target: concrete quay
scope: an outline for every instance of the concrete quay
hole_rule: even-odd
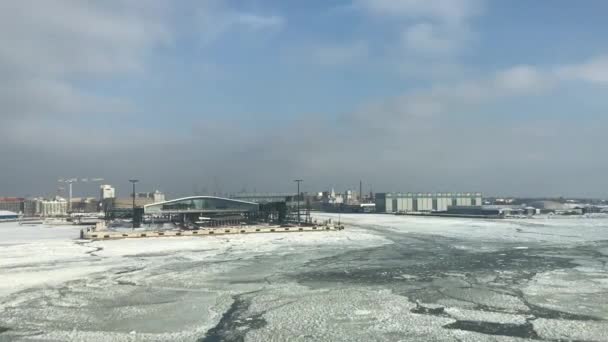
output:
[[[337,225],[325,225],[323,226],[295,226],[291,227],[269,226],[248,226],[238,227],[240,226],[211,228],[194,230],[177,230],[155,231],[143,231],[123,232],[103,230],[95,230],[87,231],[81,230],[80,238],[90,240],[104,240],[134,238],[173,237],[209,236],[224,235],[250,234],[263,233],[285,233],[335,231],[343,230],[345,226]]]

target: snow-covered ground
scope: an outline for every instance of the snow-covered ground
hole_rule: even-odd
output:
[[[289,233],[230,236],[135,239],[90,242],[76,240],[80,227],[20,226],[15,223],[0,223],[0,340],[47,341],[231,341],[422,341],[515,341],[523,339],[605,341],[608,334],[608,218],[488,220],[404,216],[315,214],[320,219],[340,220],[347,228],[337,232]]]

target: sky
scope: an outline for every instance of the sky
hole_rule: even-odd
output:
[[[160,190],[172,197],[203,193],[295,191],[294,179],[303,179],[303,191],[358,189],[360,179],[366,192],[411,191],[480,191],[487,195],[522,196],[571,196],[608,197],[608,161],[606,135],[608,127],[608,26],[606,1],[392,0],[233,0],[136,1],[132,0],[85,1],[81,0],[1,0],[0,4],[0,196],[55,195],[61,178],[101,178],[117,187],[118,195],[128,196],[130,178],[140,178],[139,191]],[[75,194],[97,194],[97,184],[75,184]]]

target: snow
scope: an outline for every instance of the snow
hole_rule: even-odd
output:
[[[608,320],[608,297],[605,290],[608,289],[608,273],[605,268],[600,270],[575,268],[574,269],[558,270],[542,273],[537,275],[522,289],[528,301],[534,304],[552,309],[579,315],[589,315]]]
[[[596,341],[601,342],[606,340],[608,336],[608,325],[604,322],[580,321],[569,321],[553,319],[536,319],[533,323],[535,329],[542,338],[550,340],[573,341],[571,340],[582,341]]]
[[[486,312],[475,310],[466,309],[454,307],[446,308],[445,312],[451,317],[458,320],[473,321],[479,321],[499,323],[516,324],[525,324],[527,316],[521,315],[510,314],[493,312]]]
[[[517,341],[533,335],[547,339],[600,341],[607,335],[608,249],[608,217],[495,220],[352,214],[315,214],[316,218],[338,220],[347,227],[343,231],[87,241],[76,240],[81,226],[20,226],[16,223],[0,223],[0,328],[11,329],[0,333],[0,340],[187,341],[209,338],[253,341],[318,340],[347,341],[412,341],[425,340],[448,341]]]

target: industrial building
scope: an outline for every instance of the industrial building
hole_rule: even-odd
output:
[[[385,213],[428,212],[447,211],[449,206],[477,206],[482,205],[482,194],[478,192],[462,192],[454,193],[446,192],[444,193],[377,193],[375,197],[376,207],[377,212]]]

